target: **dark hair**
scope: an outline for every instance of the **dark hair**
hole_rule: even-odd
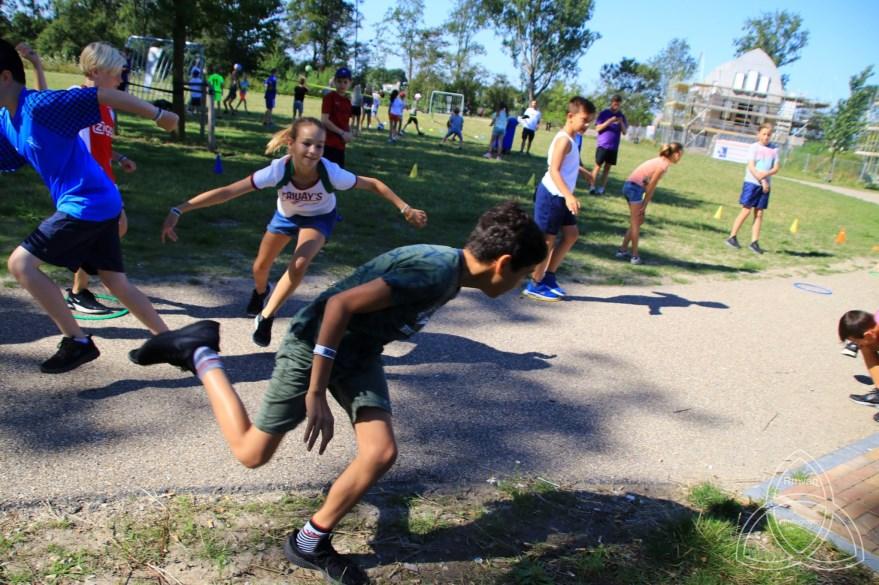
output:
[[[453,108],[453,112],[456,114],[459,114],[460,112],[460,108],[456,106],[456,107]]]
[[[389,97],[389,101],[393,102],[398,96],[400,93],[397,89],[393,89],[395,90],[392,90],[390,95]]]
[[[623,100],[620,94],[614,94],[611,98],[611,103],[616,102],[621,104]]]
[[[534,221],[513,201],[506,201],[488,210],[481,215],[465,246],[478,261],[485,263],[491,262],[506,254],[512,255],[511,268],[515,270],[535,265],[545,259],[548,251],[544,235]]]
[[[589,100],[580,96],[575,96],[569,100],[567,110],[568,114],[574,114],[582,110],[591,115],[595,113],[596,109],[595,105]]]
[[[843,341],[854,338],[863,338],[866,332],[875,327],[877,323],[874,315],[868,312],[860,310],[852,310],[845,313],[839,321],[838,330],[839,339]]]
[[[0,38],[0,71],[9,70],[15,82],[22,84],[26,83],[24,68],[21,58],[14,46],[4,39]]]
[[[660,156],[666,158],[671,158],[674,154],[683,152],[684,148],[682,144],[677,142],[671,142],[673,143],[663,144],[659,153]]]

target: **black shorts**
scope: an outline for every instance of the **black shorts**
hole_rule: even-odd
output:
[[[191,100],[191,107],[201,107],[202,103],[202,98],[200,97],[192,97]]]
[[[535,131],[527,128],[523,128],[522,131],[522,139],[523,141],[528,140],[529,142],[533,141],[533,139],[535,135]]]
[[[324,158],[335,163],[344,168],[345,164],[345,150],[336,148],[334,147],[326,146],[324,147],[323,158]]]
[[[352,117],[359,117],[361,114],[361,106],[352,106]]]
[[[605,165],[613,166],[617,164],[618,149],[606,149],[602,147],[598,147],[596,150],[595,157],[596,165]]]
[[[74,218],[63,212],[57,212],[43,221],[20,245],[45,263],[68,268],[74,272],[81,267],[94,276],[100,270],[124,273],[124,269],[119,234],[118,217],[102,221],[87,221]]]

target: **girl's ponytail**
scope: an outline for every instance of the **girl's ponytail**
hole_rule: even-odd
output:
[[[684,149],[683,145],[677,142],[671,142],[673,143],[663,144],[659,153],[659,156],[669,159],[675,154],[683,152]]]
[[[281,130],[275,133],[267,144],[265,155],[272,155],[283,147],[288,145],[296,139],[299,128],[305,125],[313,125],[325,132],[325,127],[321,121],[312,117],[300,117],[294,121],[290,127]]]

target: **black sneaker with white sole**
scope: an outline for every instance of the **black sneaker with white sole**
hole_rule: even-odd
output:
[[[852,394],[849,396],[852,401],[862,405],[869,406],[879,406],[879,390],[875,389],[870,392],[866,394],[860,395],[856,394]]]
[[[748,247],[748,249],[754,253],[760,255],[764,254],[764,250],[760,247],[758,241],[754,240]]]
[[[319,571],[332,583],[337,583],[343,585],[366,585],[370,582],[366,572],[350,559],[340,554],[333,548],[329,537],[322,539],[313,553],[305,553],[298,548],[296,541],[298,530],[294,530],[287,538],[284,543],[284,552],[287,559],[292,563],[303,568]]]
[[[129,360],[136,364],[145,366],[162,363],[173,365],[190,372],[195,373],[195,367],[192,359],[196,348],[204,346],[219,352],[219,323],[211,320],[202,320],[177,330],[165,332],[157,335],[148,340],[139,348],[129,352]]]
[[[87,343],[82,343],[77,341],[71,337],[63,337],[58,346],[57,352],[51,357],[40,365],[41,372],[51,374],[63,373],[75,369],[81,365],[93,360],[100,356],[100,352],[92,340],[91,336],[87,336]]]
[[[258,293],[255,288],[252,292],[250,299],[246,308],[246,312],[247,316],[254,317],[261,312],[272,291],[273,286],[269,283],[264,293]]]
[[[725,241],[726,244],[730,247],[735,249],[739,249],[742,247],[741,246],[738,241],[736,236],[729,236]]]
[[[69,287],[66,291],[66,295],[65,299],[69,308],[76,311],[87,314],[99,315],[108,314],[113,311],[98,301],[93,293],[87,289],[84,289],[78,293],[74,293]]]
[[[260,347],[268,347],[271,342],[271,331],[274,317],[263,317],[261,313],[258,313],[254,320],[254,331],[252,337],[253,342]]]

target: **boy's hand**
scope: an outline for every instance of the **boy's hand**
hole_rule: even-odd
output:
[[[565,199],[567,207],[573,215],[577,215],[580,209],[580,204],[576,197],[572,196],[568,197],[566,195]]]
[[[345,131],[341,134],[342,141],[343,140],[346,144],[351,142],[352,138],[352,136],[351,132]]]
[[[157,125],[164,130],[171,132],[177,129],[179,117],[175,113],[167,110],[163,110],[159,118],[156,122]]]
[[[325,392],[313,392],[310,390],[306,393],[305,400],[306,406],[307,422],[304,439],[308,451],[311,451],[318,437],[321,436],[321,443],[319,447],[319,454],[323,454],[326,447],[333,437],[334,429],[334,418],[327,402]]]
[[[164,244],[166,237],[175,243],[178,239],[178,237],[174,230],[178,222],[179,218],[175,213],[170,212],[164,221],[161,234],[161,240]]]
[[[124,172],[129,173],[136,171],[137,167],[136,163],[132,160],[128,158],[125,158],[118,162],[120,166]]]
[[[403,215],[407,222],[418,228],[424,228],[427,224],[427,215],[425,211],[418,209],[411,208]]]
[[[25,42],[21,42],[15,48],[22,57],[30,62],[35,66],[41,65],[41,59],[38,53],[33,49]]]

